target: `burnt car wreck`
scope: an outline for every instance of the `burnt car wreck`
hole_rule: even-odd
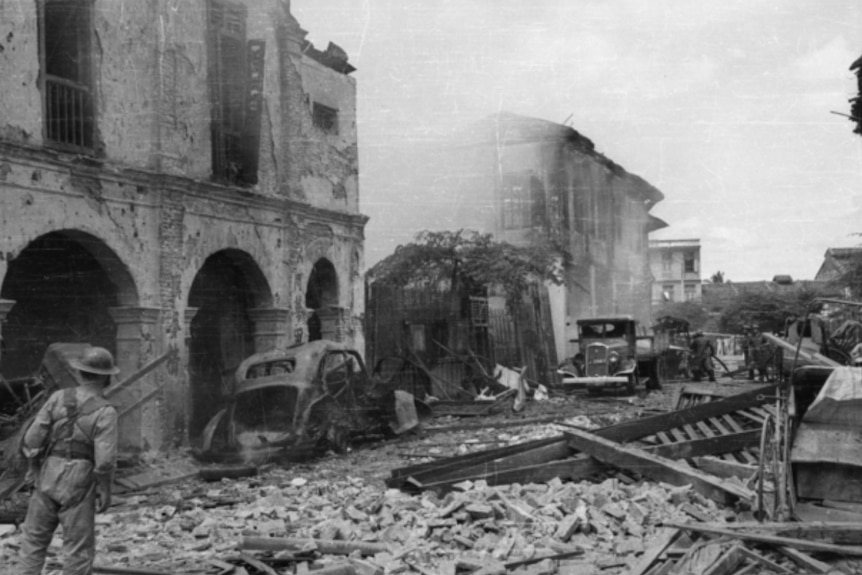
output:
[[[300,459],[318,455],[330,449],[336,452],[345,452],[352,442],[364,436],[399,434],[418,426],[418,418],[413,396],[371,376],[358,352],[342,344],[324,340],[318,340],[286,349],[251,355],[237,369],[235,391],[227,398],[225,406],[213,416],[204,429],[201,446],[195,453],[197,458],[206,461],[256,463],[276,459]]]

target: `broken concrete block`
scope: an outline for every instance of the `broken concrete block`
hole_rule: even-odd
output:
[[[565,517],[559,524],[554,536],[558,540],[565,542],[569,541],[579,527],[581,522],[580,518],[573,514]]]
[[[486,519],[494,517],[494,509],[490,505],[482,503],[471,503],[465,507],[465,511],[474,519]]]

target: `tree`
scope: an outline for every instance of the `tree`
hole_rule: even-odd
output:
[[[801,290],[795,293],[781,294],[772,292],[762,293],[743,293],[739,295],[722,311],[718,321],[720,331],[727,333],[742,333],[744,325],[756,325],[759,331],[782,331],[786,319],[792,316],[804,316],[808,313],[818,311],[813,305],[813,300],[822,294],[815,290]]]
[[[689,324],[689,329],[693,331],[695,330],[702,329],[709,317],[707,310],[700,304],[690,301],[683,302],[672,302],[666,303],[654,311],[653,315],[656,319],[667,316],[686,320]]]
[[[504,290],[509,304],[519,302],[530,285],[546,281],[559,285],[563,283],[562,270],[554,253],[548,245],[537,241],[526,247],[515,246],[509,243],[495,241],[490,234],[483,234],[470,230],[453,231],[424,231],[417,234],[414,242],[399,246],[394,253],[376,264],[368,273],[371,280],[398,287],[413,285],[439,285],[444,282],[463,281],[469,290],[496,285]]]
[[[711,275],[710,277],[710,281],[715,284],[722,284],[725,282],[724,273],[723,271],[718,271]]]

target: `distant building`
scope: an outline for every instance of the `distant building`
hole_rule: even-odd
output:
[[[649,326],[650,319],[651,279],[647,255],[649,233],[667,225],[648,212],[664,197],[659,190],[596,151],[594,143],[569,126],[501,111],[469,127],[444,149],[428,150],[428,171],[416,170],[411,185],[435,200],[422,216],[427,229],[472,229],[516,245],[526,245],[540,238],[557,249],[566,280],[564,287],[548,289],[553,345],[559,359],[573,353],[577,319],[627,313]]]
[[[700,302],[702,298],[701,277],[700,239],[679,239],[677,240],[649,240],[649,255],[650,269],[653,277],[652,290],[652,304],[688,301]]]
[[[862,247],[846,247],[842,248],[828,248],[824,255],[824,260],[815,277],[816,280],[825,281],[832,281],[838,279],[849,270],[850,264],[854,261],[862,261]]]

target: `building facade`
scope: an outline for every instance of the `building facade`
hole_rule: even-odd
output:
[[[657,306],[664,303],[689,301],[700,302],[702,298],[701,264],[700,257],[700,239],[680,239],[678,240],[649,240],[649,265],[653,277],[652,292],[652,303]]]
[[[858,247],[843,247],[839,248],[827,248],[824,256],[824,260],[815,277],[815,280],[822,281],[833,281],[841,278],[850,271],[852,267],[862,260],[862,248]]]
[[[649,233],[667,225],[649,212],[664,195],[643,179],[628,172],[595,150],[594,143],[569,126],[501,111],[463,131],[443,150],[429,151],[433,168],[419,183],[435,201],[436,209],[428,209],[423,217],[427,226],[439,229],[473,229],[519,246],[537,240],[547,241],[558,252],[565,274],[565,285],[548,287],[556,353],[560,359],[573,355],[577,319],[618,314],[631,314],[646,326],[650,325],[651,284],[647,254]]]
[[[249,354],[320,337],[344,340],[361,348],[363,234],[366,218],[359,213],[355,85],[346,54],[334,44],[321,51],[309,43],[285,0],[202,0],[119,3],[112,0],[36,0],[0,4],[0,69],[0,319],[2,323],[0,374],[10,380],[34,373],[48,344],[60,341],[90,342],[113,351],[124,378],[168,352],[171,358],[157,371],[114,396],[121,416],[121,440],[125,448],[158,447],[196,437],[231,386],[233,369]]]

